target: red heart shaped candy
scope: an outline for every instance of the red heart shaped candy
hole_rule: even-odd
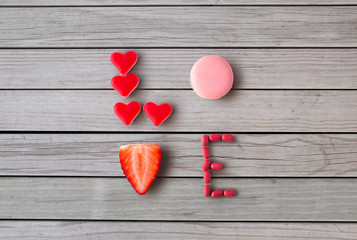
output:
[[[129,72],[132,67],[134,66],[138,59],[137,54],[133,51],[129,51],[125,53],[114,52],[111,56],[110,59],[112,63],[119,71],[123,75]]]
[[[134,90],[138,85],[139,83],[139,79],[137,75],[133,74],[127,74],[129,75],[121,76],[116,76],[112,78],[111,83],[112,87],[122,96],[125,98],[127,98]]]
[[[172,108],[168,103],[164,103],[160,105],[157,104],[153,102],[147,102],[144,106],[144,111],[148,116],[151,120],[155,126],[159,126],[161,124],[170,116],[172,112]]]
[[[125,125],[130,125],[138,115],[139,114],[141,110],[141,105],[137,102],[133,101],[127,104],[120,102],[119,102],[114,105],[114,112]]]

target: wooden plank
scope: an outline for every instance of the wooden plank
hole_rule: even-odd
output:
[[[0,120],[0,129],[7,131],[15,130],[20,131],[114,131],[179,132],[183,131],[218,132],[240,131],[249,132],[261,131],[282,132],[357,132],[357,96],[355,91],[245,91],[233,90],[221,100],[212,101],[200,98],[192,90],[136,90],[130,98],[123,102],[137,101],[143,105],[146,101],[153,101],[158,103],[169,102],[173,107],[173,114],[161,127],[155,127],[144,113],[141,113],[131,126],[124,126],[113,112],[113,104],[123,100],[115,90],[82,91],[70,90],[56,91],[52,90],[46,91],[18,91],[10,90],[1,92],[0,99],[0,112],[4,113]]]
[[[131,6],[140,5],[156,6],[159,5],[184,5],[188,6],[193,5],[257,5],[352,5],[357,4],[356,0],[345,0],[341,1],[335,0],[304,0],[298,1],[272,0],[205,0],[181,0],[177,1],[157,0],[128,0],[124,1],[106,0],[76,0],[75,2],[70,0],[3,0],[0,2],[0,6],[122,6],[133,5]]]
[[[236,7],[207,7],[82,7],[42,8],[2,8],[0,16],[0,28],[2,32],[0,43],[0,48],[57,47],[151,47],[357,47],[357,7]]]
[[[236,83],[233,89],[357,89],[357,49],[135,49],[139,56],[139,60],[132,72],[137,74],[141,79],[138,89],[165,89],[169,88],[176,89],[191,88],[189,81],[189,71],[196,60],[205,55],[220,55],[228,60],[235,72]],[[102,88],[111,89],[110,79],[119,73],[109,62],[109,55],[115,51],[126,52],[126,49],[46,49],[8,50],[4,49],[0,51],[0,88],[5,89],[81,89]]]
[[[66,221],[64,222],[56,221],[0,221],[0,239],[12,239],[35,240],[43,238],[61,240],[108,240],[121,239],[134,240],[141,239],[174,240],[189,239],[216,240],[216,238],[230,240],[282,240],[321,239],[335,240],[348,239],[354,239],[357,234],[357,224],[347,223],[264,223],[256,222],[252,223],[246,222],[160,222],[95,222]]]
[[[0,175],[40,176],[123,176],[118,157],[119,146],[126,144],[143,143],[157,143],[162,147],[163,158],[159,175],[165,177],[202,177],[201,167],[202,163],[200,140],[202,134],[132,134],[128,135],[120,134],[0,134]],[[275,177],[331,177],[335,176],[344,177],[357,177],[357,151],[357,136],[353,134],[290,134],[286,135],[266,134],[236,134],[234,142],[219,142],[210,145],[212,160],[222,162],[225,166],[222,170],[213,172],[216,177],[262,177],[266,176]]]
[[[227,220],[240,221],[252,220],[271,221],[356,221],[357,209],[357,178],[332,179],[324,178],[319,179],[267,178],[260,179],[215,178],[211,184],[214,188],[231,188],[239,190],[239,195],[233,198],[215,199],[203,197],[203,182],[201,178],[157,178],[147,194],[143,196],[137,194],[125,178],[42,178],[2,177],[0,183],[0,218],[11,219],[54,219],[139,220],[188,220],[223,221]]]

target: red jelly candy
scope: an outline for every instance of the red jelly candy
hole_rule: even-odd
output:
[[[210,183],[211,179],[211,173],[206,171],[204,174],[204,178],[202,179],[204,179],[204,183]]]
[[[209,140],[212,141],[217,141],[221,140],[221,135],[219,134],[212,134],[209,136]]]
[[[221,190],[216,190],[211,193],[212,198],[222,197],[221,196],[223,195],[223,191]]]
[[[124,75],[129,72],[132,67],[134,66],[138,59],[137,54],[133,51],[129,51],[125,53],[114,52],[111,56],[110,59],[113,65],[117,68],[120,73]]]
[[[234,136],[231,134],[223,134],[222,136],[222,140],[225,141],[233,141],[234,140]]]
[[[211,189],[209,185],[205,185],[204,188],[204,195],[205,197],[209,197],[211,194]]]
[[[141,105],[137,102],[133,101],[127,104],[120,102],[116,103],[114,106],[114,112],[125,125],[130,125],[140,112],[141,110]]]
[[[204,158],[205,159],[209,159],[210,157],[210,153],[208,148],[207,147],[203,147],[202,150],[202,154]]]
[[[203,164],[202,166],[202,170],[205,171],[209,170],[211,164],[210,160],[206,159]]]
[[[223,167],[222,163],[214,162],[212,164],[211,162],[210,168],[213,170],[221,170]]]
[[[209,141],[209,137],[207,135],[203,135],[201,141],[201,145],[205,147],[207,146]]]
[[[236,192],[233,190],[225,190],[224,192],[224,196],[227,197],[232,197],[236,195]]]
[[[122,96],[125,98],[127,98],[134,90],[138,85],[139,83],[139,79],[137,75],[133,74],[127,74],[129,75],[121,76],[116,76],[112,78],[111,83],[112,87]]]
[[[144,111],[148,116],[151,120],[155,126],[159,126],[161,124],[170,116],[172,112],[172,108],[168,103],[164,103],[160,105],[157,104],[153,102],[147,102],[144,106]]]

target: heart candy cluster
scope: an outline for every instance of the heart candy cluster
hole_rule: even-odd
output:
[[[148,116],[156,127],[160,125],[170,116],[172,111],[172,107],[169,104],[165,103],[159,105],[153,102],[147,102],[144,106],[144,111]],[[133,101],[127,104],[120,102],[119,102],[114,105],[114,112],[125,125],[130,125],[139,114],[141,110],[141,104],[135,101]]]
[[[111,81],[112,86],[122,97],[127,98],[135,90],[139,83],[139,79],[136,74],[128,73],[136,63],[138,59],[137,54],[133,51],[129,51],[125,53],[114,52],[111,56],[110,59],[112,63],[118,70],[122,75],[114,76]],[[160,104],[160,105],[153,102],[147,102],[144,106],[144,111],[148,116],[155,126],[159,126],[171,115],[172,111],[172,107],[167,103]],[[141,104],[135,101],[132,101],[127,104],[125,103],[119,102],[114,105],[114,112],[122,122],[126,125],[130,125],[139,114],[141,110]]]
[[[110,59],[112,63],[118,70],[122,75],[120,76],[114,76],[111,81],[112,86],[119,94],[125,98],[127,98],[135,89],[138,85],[139,83],[139,79],[137,75],[135,74],[127,74],[136,63],[138,59],[138,58],[137,54],[133,51],[129,51],[123,54],[118,52],[114,52],[111,56]]]

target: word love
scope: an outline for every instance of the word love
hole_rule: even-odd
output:
[[[212,191],[210,186],[209,184],[211,181],[211,172],[209,172],[210,168],[212,170],[221,170],[223,167],[222,163],[215,162],[211,162],[210,159],[210,153],[208,147],[209,142],[214,142],[222,140],[225,141],[233,141],[234,139],[233,135],[229,134],[223,134],[222,136],[219,134],[213,134],[209,136],[203,135],[201,139],[202,150],[202,154],[205,160],[204,161],[202,166],[202,170],[204,171],[203,181],[207,184],[204,187],[204,196],[207,197],[212,196],[210,197],[215,198],[220,197],[224,195],[226,197],[232,197],[236,195],[235,191],[230,189],[226,190],[223,191],[219,189]]]
[[[111,56],[110,59],[112,63],[118,70],[122,75],[114,76],[111,81],[112,86],[121,96],[125,98],[129,97],[132,92],[136,89],[139,83],[139,78],[136,74],[128,73],[136,63],[138,60],[137,54],[133,51],[129,51],[125,53],[114,52]],[[172,107],[167,103],[160,104],[160,105],[153,102],[148,102],[143,106],[144,111],[149,118],[155,126],[159,126],[171,115],[172,111]],[[141,110],[141,104],[135,101],[132,101],[127,104],[125,103],[119,102],[114,105],[114,112],[123,123],[127,126],[131,124],[139,114]]]

